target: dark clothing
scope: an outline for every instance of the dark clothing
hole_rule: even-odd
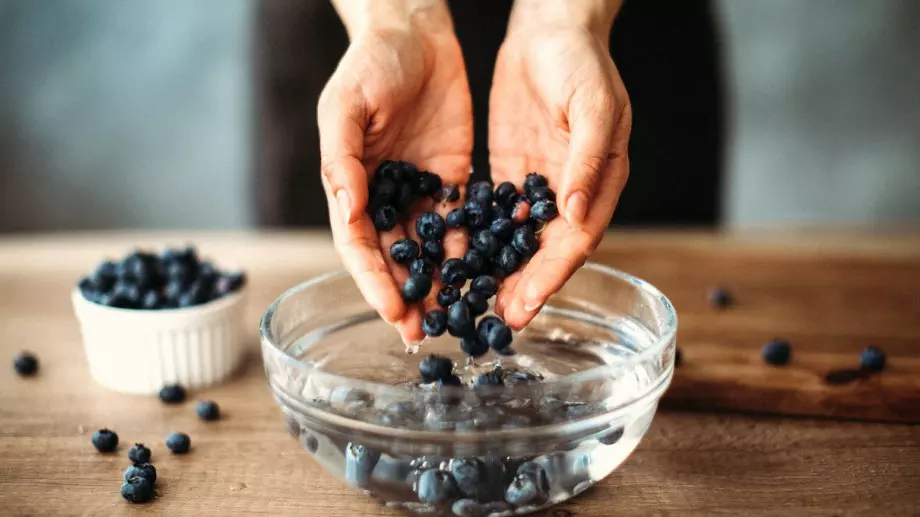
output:
[[[611,52],[630,96],[633,110],[633,127],[629,148],[631,175],[613,219],[613,225],[702,225],[718,223],[722,181],[723,115],[720,58],[712,7],[706,0],[627,0],[611,33]],[[259,130],[257,141],[259,217],[262,224],[277,226],[327,225],[328,219],[320,178],[316,105],[319,94],[347,46],[347,35],[330,3],[318,0],[261,0],[258,21],[257,79]],[[466,63],[473,100],[475,140],[473,158],[475,180],[488,177],[488,102],[495,57],[504,35],[512,2],[508,0],[461,0],[449,2]]]

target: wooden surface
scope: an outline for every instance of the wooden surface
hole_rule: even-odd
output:
[[[324,473],[286,433],[279,412],[268,391],[257,353],[256,327],[263,310],[285,288],[339,264],[326,236],[311,234],[234,234],[63,236],[0,238],[0,357],[7,361],[22,348],[37,352],[42,373],[34,379],[17,378],[9,368],[0,377],[0,515],[207,515],[400,516],[354,493]],[[620,233],[608,236],[596,258],[656,283],[675,303],[680,315],[679,341],[686,357],[669,395],[671,406],[746,407],[762,411],[811,412],[889,418],[873,405],[920,412],[909,397],[917,371],[920,277],[920,233],[866,234],[770,234]],[[544,516],[755,515],[890,516],[920,514],[920,426],[802,418],[662,410],[635,454],[607,481]],[[90,380],[67,295],[73,281],[105,255],[118,256],[134,245],[197,242],[207,254],[248,268],[253,288],[248,311],[251,357],[233,383],[192,394],[192,399],[210,398],[219,402],[226,418],[213,424],[197,421],[192,403],[168,408],[152,397],[131,397],[108,392]],[[159,476],[159,498],[150,505],[130,506],[117,494],[127,449],[135,440],[150,444]],[[821,371],[857,361],[858,350],[871,341],[890,351],[890,373],[829,393],[814,382]],[[779,370],[762,370],[757,353],[763,341],[779,333],[794,342],[793,366]],[[705,289],[716,282],[728,286],[740,303],[728,312],[713,312],[705,303]],[[99,455],[89,443],[91,432],[105,425],[118,431],[123,443],[116,455]],[[161,442],[165,435],[178,429],[192,435],[192,453],[183,457],[169,456]]]

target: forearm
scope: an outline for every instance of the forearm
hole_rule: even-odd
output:
[[[335,8],[343,22],[351,38],[360,33],[369,29],[383,29],[406,30],[418,27],[422,27],[429,31],[452,30],[452,24],[449,11],[445,0],[331,0]]]
[[[623,0],[515,0],[509,22],[509,33],[520,28],[536,25],[551,26],[577,26],[582,27],[604,40],[608,37],[615,17],[623,4]]]

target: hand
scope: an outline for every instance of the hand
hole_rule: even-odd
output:
[[[609,223],[628,175],[627,143],[631,126],[631,111],[626,91],[608,51],[607,37],[615,12],[609,14],[609,24],[566,21],[566,16],[536,16],[532,13],[513,13],[508,35],[499,53],[491,92],[489,138],[491,168],[494,182],[510,181],[521,187],[526,174],[535,171],[545,175],[556,194],[560,217],[547,224],[540,237],[541,247],[522,270],[506,279],[498,295],[496,310],[512,328],[519,329],[529,323],[550,295],[558,291],[598,245]],[[581,3],[565,3],[564,9]]]
[[[318,112],[323,181],[336,249],[368,303],[387,321],[395,324],[407,343],[423,339],[421,328],[422,308],[405,304],[399,288],[408,276],[406,268],[393,262],[388,251],[393,242],[407,236],[417,240],[413,216],[405,223],[379,236],[366,210],[369,179],[381,160],[406,160],[441,176],[443,183],[465,184],[470,172],[473,141],[471,100],[464,64],[447,9],[441,0],[405,0],[388,7],[374,1],[351,13],[344,9],[360,7],[356,2],[341,2],[340,11],[353,38],[350,46],[320,97]],[[447,257],[463,256],[466,238],[453,232],[444,241]],[[416,202],[417,212],[436,209],[433,200]],[[434,307],[435,285],[426,302],[428,308]],[[453,207],[441,204],[436,208],[443,216]],[[387,7],[386,12],[375,13],[375,6]]]

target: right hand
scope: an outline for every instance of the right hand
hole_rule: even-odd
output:
[[[412,10],[400,23],[383,23],[367,12],[366,22],[359,29],[351,30],[352,42],[319,99],[318,116],[322,163],[322,176],[336,249],[368,303],[387,321],[395,325],[406,342],[416,342],[425,337],[420,327],[424,309],[403,302],[400,287],[408,276],[407,268],[394,263],[389,254],[389,246],[399,238],[410,237],[418,241],[413,216],[425,210],[436,210],[443,216],[453,207],[427,200],[416,202],[416,212],[393,230],[378,235],[372,220],[365,210],[368,202],[369,182],[378,164],[384,160],[405,160],[441,176],[444,184],[465,184],[469,176],[473,143],[472,106],[463,58],[446,6],[441,2],[430,3],[426,6]],[[467,240],[457,232],[450,232],[444,242],[446,257],[460,257]],[[436,307],[434,286],[424,306],[430,309]]]

